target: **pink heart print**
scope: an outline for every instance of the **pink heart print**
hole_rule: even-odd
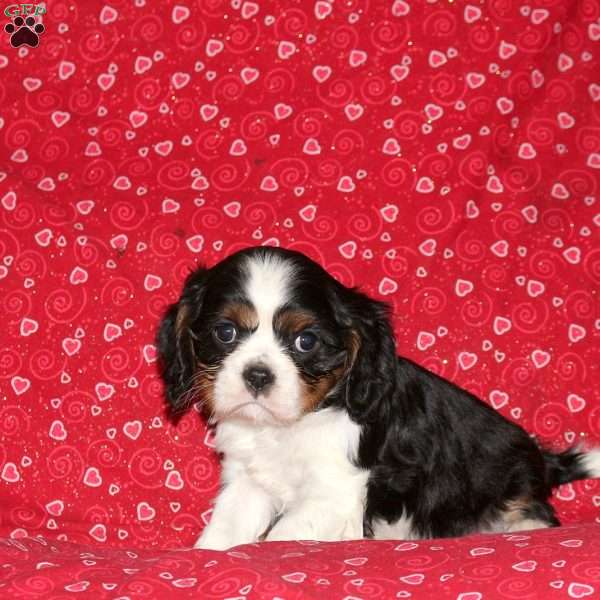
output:
[[[316,260],[344,285],[355,287],[389,304],[398,352],[467,389],[551,448],[600,444],[595,378],[600,252],[597,241],[600,158],[600,83],[596,71],[600,25],[595,3],[509,3],[376,1],[269,3],[252,0],[186,2],[175,0],[156,6],[144,0],[82,5],[48,3],[38,47],[11,47],[8,33],[0,50],[0,313],[3,319],[0,348],[0,501],[3,533],[24,557],[41,552],[36,535],[67,552],[71,542],[115,554],[123,568],[138,569],[141,560],[125,553],[191,547],[210,517],[220,475],[213,430],[206,423],[197,397],[177,426],[166,417],[156,337],[158,323],[193,269],[214,264],[249,244],[294,248]],[[549,588],[565,597],[595,597],[600,589],[589,569],[600,500],[592,481],[563,486],[552,501],[561,520],[576,529],[431,543],[412,540],[308,546],[303,544],[247,545],[226,556],[239,581],[227,595],[293,596],[316,584],[323,595],[405,597],[444,586],[449,597],[473,600]],[[151,594],[215,592],[223,560],[197,552],[173,556],[155,562],[127,575],[131,589],[119,579],[87,576],[96,564],[50,570],[59,557],[42,556],[27,564],[36,581],[20,577],[7,594],[22,595],[81,592],[122,597],[139,584]],[[319,549],[320,566],[307,568],[306,548]],[[387,569],[393,554],[394,577],[374,578],[374,569]],[[546,557],[529,551],[537,545],[553,549]],[[275,574],[260,564],[288,564]],[[17,564],[2,553],[3,564]]]

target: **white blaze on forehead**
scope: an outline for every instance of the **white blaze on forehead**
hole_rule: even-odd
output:
[[[294,273],[294,269],[291,263],[282,259],[278,256],[266,254],[261,256],[249,258],[246,265],[248,276],[245,286],[246,295],[258,314],[259,322],[259,328],[272,325],[274,313],[289,300],[289,292],[290,282]]]
[[[265,418],[265,410],[281,421],[295,420],[302,415],[301,388],[297,369],[292,359],[283,348],[273,329],[273,321],[276,313],[290,298],[290,286],[295,270],[291,262],[274,255],[260,255],[247,258],[244,266],[246,277],[243,287],[244,294],[255,310],[258,318],[258,328],[248,334],[224,360],[215,381],[214,402],[216,415],[225,415],[242,406],[247,406],[234,414],[249,417],[256,421]],[[243,373],[247,366],[261,362],[273,372],[274,382],[263,397],[259,397],[262,408],[256,405],[255,399],[248,390],[244,382]]]

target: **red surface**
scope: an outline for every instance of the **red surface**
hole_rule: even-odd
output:
[[[43,594],[63,599],[79,591],[103,598],[212,598],[294,599],[445,598],[468,600],[507,598],[567,598],[598,597],[600,540],[598,526],[572,526],[525,535],[499,536],[475,536],[459,539],[414,542],[360,541],[350,543],[280,542],[243,546],[229,552],[184,550],[180,551],[132,550],[29,539],[12,541],[11,546],[3,548],[4,569],[10,582],[3,592],[5,597],[38,597]]]
[[[279,244],[307,252],[343,281],[387,300],[394,306],[399,351],[480,395],[547,443],[562,447],[576,441],[600,445],[598,285],[600,281],[600,250],[597,244],[600,151],[599,2],[559,2],[411,3],[378,1],[266,3],[183,0],[179,3],[49,3],[39,47],[12,49],[4,32],[0,44],[0,354],[0,530],[13,544],[1,546],[3,595],[29,597],[51,585],[57,597],[72,596],[63,587],[85,580],[97,596],[115,597],[107,584],[132,597],[150,586],[172,588],[175,579],[196,578],[190,590],[214,584],[214,597],[244,595],[258,597],[318,595],[327,578],[330,596],[387,597],[405,591],[422,598],[435,584],[439,597],[478,591],[490,597],[579,596],[600,592],[598,551],[600,483],[589,481],[563,487],[555,501],[564,523],[583,523],[582,528],[540,532],[521,542],[500,537],[419,543],[416,549],[394,551],[395,543],[287,544],[244,548],[250,557],[165,550],[190,547],[208,517],[219,474],[204,425],[193,413],[175,429],[165,421],[153,345],[154,330],[164,305],[176,298],[187,271],[200,261],[212,264],[235,249],[251,244]],[[474,547],[496,547],[495,553],[472,557]],[[41,536],[58,552],[22,536]],[[47,578],[39,562],[57,563]],[[303,572],[301,585],[282,576]],[[425,576],[407,582],[400,579],[415,573]],[[364,564],[343,563],[366,556]]]

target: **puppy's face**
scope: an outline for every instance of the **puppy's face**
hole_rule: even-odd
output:
[[[169,310],[161,328],[159,344],[167,390],[174,412],[199,400],[212,420],[243,419],[259,423],[286,424],[317,408],[340,389],[342,380],[353,362],[358,346],[358,338],[348,321],[343,323],[339,292],[344,288],[313,262],[297,253],[268,248],[258,248],[233,255],[209,270],[199,270],[188,278],[180,301]]]

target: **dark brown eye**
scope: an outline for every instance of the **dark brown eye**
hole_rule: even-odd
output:
[[[318,341],[317,336],[313,333],[309,331],[302,332],[295,338],[294,345],[297,350],[302,353],[306,353],[312,351],[315,347]]]
[[[237,330],[234,324],[229,322],[221,323],[215,326],[213,330],[214,335],[216,339],[220,342],[224,344],[230,344],[234,342],[237,336]]]

